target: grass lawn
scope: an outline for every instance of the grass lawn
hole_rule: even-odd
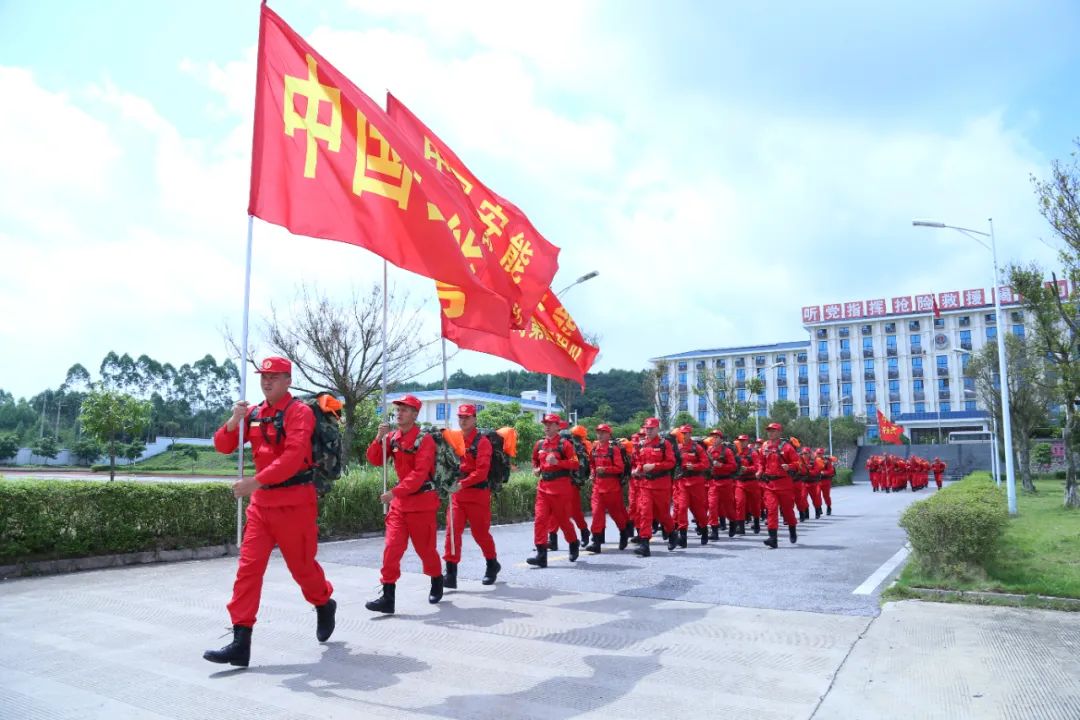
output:
[[[237,472],[237,455],[224,455],[216,452],[212,446],[197,448],[197,458],[193,460],[178,450],[170,450],[133,465],[116,466],[117,474],[157,472],[190,475],[222,476],[233,475]],[[252,473],[255,469],[251,462],[249,449],[245,465]],[[101,472],[107,473],[107,469]]]
[[[1080,598],[1080,511],[1064,509],[1062,505],[1063,481],[1046,477],[1035,480],[1040,493],[1031,495],[1018,490],[1018,516],[1009,520],[999,553],[985,564],[986,579],[964,581],[924,576],[914,560],[905,567],[898,580],[899,587],[924,587],[957,590],[976,590]]]

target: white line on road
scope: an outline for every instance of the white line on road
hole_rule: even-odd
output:
[[[904,561],[910,552],[906,545],[898,551],[891,557],[860,585],[854,590],[852,594],[861,595],[870,595],[898,565]]]

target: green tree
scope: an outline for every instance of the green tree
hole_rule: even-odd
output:
[[[141,438],[135,438],[130,442],[123,445],[121,449],[121,455],[126,459],[133,462],[139,458],[146,449],[146,445]]]
[[[45,434],[36,441],[31,448],[31,454],[47,459],[55,459],[59,452],[59,447],[56,438],[49,434]]]
[[[6,461],[14,457],[17,453],[20,447],[18,436],[12,432],[4,432],[0,434],[0,462]]]
[[[778,422],[787,427],[798,417],[798,407],[795,402],[787,400],[778,400],[770,407],[770,422]]]
[[[687,424],[693,426],[693,435],[700,435],[702,430],[701,424],[697,422],[691,414],[685,411],[681,411],[675,415],[672,421],[672,428],[678,428]]]
[[[1050,444],[1046,443],[1039,443],[1034,446],[1032,453],[1032,459],[1044,472],[1048,469],[1052,462],[1052,449]]]
[[[72,444],[70,449],[73,456],[78,462],[89,465],[95,461],[103,454],[103,449],[101,444],[94,438],[84,436]]]
[[[82,403],[80,414],[81,423],[88,434],[106,446],[110,461],[110,482],[115,478],[115,459],[120,450],[120,443],[126,438],[133,438],[140,435],[150,421],[152,408],[151,403],[135,399],[129,395],[107,390],[97,390],[91,392]]]
[[[196,447],[189,445],[179,451],[181,456],[188,458],[191,462],[192,473],[194,474],[196,465],[199,458],[199,452]]]
[[[503,427],[513,427],[517,435],[517,452],[516,459],[518,463],[531,462],[532,448],[543,433],[541,425],[535,421],[531,413],[522,410],[521,405],[515,401],[507,404],[497,403],[490,403],[477,413],[477,422],[479,427],[495,429]]]

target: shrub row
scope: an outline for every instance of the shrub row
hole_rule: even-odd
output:
[[[1008,521],[1007,507],[1003,491],[984,475],[976,474],[935,493],[927,499],[912,504],[901,517],[899,524],[906,530],[917,560],[922,570],[928,574],[944,577],[968,577],[980,574],[982,565],[997,552]]]
[[[845,468],[841,467],[836,469],[836,474],[832,482],[832,486],[849,486],[853,484],[853,470],[850,468]]]

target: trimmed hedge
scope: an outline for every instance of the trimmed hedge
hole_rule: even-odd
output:
[[[1008,521],[1007,507],[1004,492],[985,476],[971,476],[935,493],[927,499],[912,504],[900,518],[899,524],[906,530],[917,560],[925,573],[941,576],[964,577],[981,574],[981,565],[997,552]]]
[[[836,474],[832,482],[832,486],[848,486],[853,485],[853,477],[854,471],[850,468],[845,468],[841,467],[836,469]]]

